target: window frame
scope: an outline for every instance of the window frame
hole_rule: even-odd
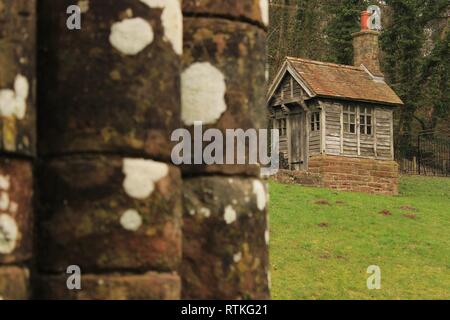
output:
[[[373,112],[374,112],[372,107],[359,107],[359,126],[360,134],[368,136],[373,136]]]
[[[351,134],[357,134],[357,119],[358,107],[352,106],[343,106],[343,117],[344,133]],[[352,115],[353,117],[353,122],[352,119]],[[353,132],[352,130],[353,127]]]
[[[311,132],[316,132],[321,130],[321,112],[319,111],[315,111],[311,113],[310,118],[310,128]]]
[[[279,132],[279,136],[282,137],[288,136],[287,135],[287,119],[285,118],[279,118],[277,119],[276,120],[277,124],[277,128]]]

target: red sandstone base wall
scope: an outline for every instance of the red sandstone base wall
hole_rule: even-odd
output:
[[[280,170],[274,179],[279,182],[284,183],[294,183],[309,186],[313,186],[329,188],[345,191],[363,192],[377,194],[394,195],[398,194],[398,176],[399,178],[398,164],[394,161],[389,161],[361,158],[354,158],[338,156],[322,155],[311,157],[309,161],[309,172]]]
[[[379,194],[394,195],[398,194],[398,179],[399,175],[398,164],[394,161],[390,161],[361,158],[354,158],[338,156],[322,155],[311,157],[309,161],[309,172],[321,175],[324,188],[325,187],[339,190],[372,193]]]

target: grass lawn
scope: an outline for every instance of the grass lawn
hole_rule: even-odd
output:
[[[450,299],[450,178],[402,177],[400,187],[400,195],[393,197],[334,191],[325,189],[270,183],[270,218],[271,236],[270,250],[273,299]],[[371,264],[381,267],[381,290],[368,290],[366,283],[368,276],[367,269]]]

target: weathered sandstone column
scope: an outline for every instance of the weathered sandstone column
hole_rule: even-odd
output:
[[[185,177],[183,188],[184,212],[182,281],[182,297],[188,299],[269,299],[268,231],[267,224],[267,189],[259,177],[259,167],[255,165],[204,165],[184,165],[183,172]],[[184,45],[182,83],[182,122],[193,134],[195,122],[202,122],[203,132],[209,129],[219,129],[226,137],[226,129],[246,129],[264,127],[265,115],[265,43],[267,19],[267,1],[252,0],[212,1],[185,0],[183,5],[184,15]]]
[[[29,278],[29,268],[32,255],[33,223],[33,211],[32,207],[33,189],[33,173],[32,166],[36,151],[35,82],[35,46],[36,0],[0,0],[0,299],[27,299],[30,293]]]
[[[179,169],[170,164],[170,133],[180,126],[180,72],[182,48],[182,14],[179,0],[156,1],[150,0],[101,0],[79,1],[81,12],[81,30],[66,29],[66,9],[73,1],[41,0],[39,28],[41,37],[39,71],[41,76],[39,89],[40,105],[38,118],[40,150],[43,160],[39,172],[39,242],[38,263],[40,276],[37,294],[38,298],[61,299],[176,299],[180,297],[181,285],[178,272],[181,260],[181,177]],[[81,290],[68,290],[66,283],[68,276],[65,271],[71,264],[81,268]]]

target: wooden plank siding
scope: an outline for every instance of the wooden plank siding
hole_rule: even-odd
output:
[[[281,105],[285,101],[290,100],[288,101],[301,100],[302,98],[302,92],[303,90],[296,80],[288,73],[284,77],[281,81],[279,85],[271,99],[269,105],[272,106],[276,106]]]
[[[341,120],[342,106],[337,103],[331,103],[324,107],[325,117],[325,148],[327,154],[337,155],[341,155]]]
[[[391,108],[363,103],[347,102],[335,102],[330,100],[320,101],[325,117],[325,142],[324,142],[326,154],[333,155],[340,155],[358,157],[374,158],[388,160],[393,159],[393,135],[392,131],[393,119],[393,111]],[[356,121],[356,129],[355,133],[344,132],[343,124],[343,107],[349,105],[359,107],[372,107],[372,134],[364,134],[360,133],[360,117],[359,108],[357,108]],[[312,131],[309,136],[310,138],[310,155],[320,153],[320,135]]]

